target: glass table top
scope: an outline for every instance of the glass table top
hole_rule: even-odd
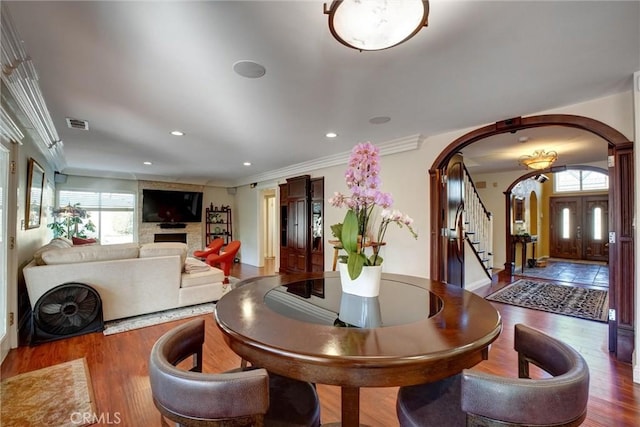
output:
[[[339,276],[303,280],[273,288],[265,294],[264,302],[272,310],[284,316],[309,323],[339,326],[348,326],[364,328],[373,328],[393,326],[416,322],[433,316],[441,310],[443,304],[441,298],[424,288],[398,280],[382,278],[379,297],[364,297],[342,293]]]

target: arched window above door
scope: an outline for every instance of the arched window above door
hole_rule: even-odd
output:
[[[574,169],[554,173],[554,192],[568,192],[589,191],[608,190],[609,186],[609,178],[607,174],[592,170]]]

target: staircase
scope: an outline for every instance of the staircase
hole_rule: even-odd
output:
[[[483,268],[489,279],[492,279],[493,257],[493,227],[492,214],[488,212],[481,199],[466,167],[464,167],[464,224],[465,238],[470,245],[478,260],[483,266]]]

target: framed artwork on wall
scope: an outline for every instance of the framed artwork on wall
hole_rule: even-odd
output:
[[[31,158],[30,157],[28,167],[27,191],[26,198],[26,208],[25,229],[31,229],[40,227],[42,210],[42,201],[44,182],[44,170],[35,159]]]
[[[516,197],[515,199],[514,197],[514,221],[517,223],[523,223],[524,221],[524,200],[520,198]]]

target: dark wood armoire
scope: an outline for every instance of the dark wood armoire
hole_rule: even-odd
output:
[[[324,178],[311,179],[309,174],[288,179],[286,183],[280,185],[280,273],[295,273],[317,271],[324,271],[323,228],[323,186]]]

